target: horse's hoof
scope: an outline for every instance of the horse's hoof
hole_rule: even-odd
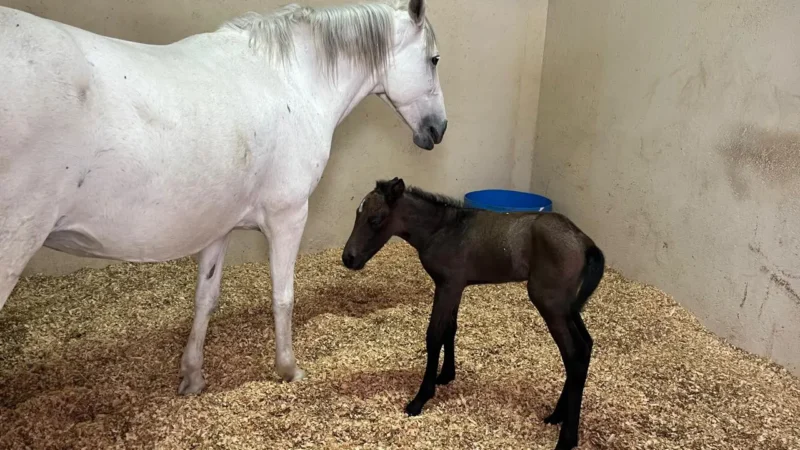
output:
[[[178,394],[183,396],[197,394],[201,393],[205,387],[205,381],[202,372],[198,371],[188,375],[184,375],[178,389]]]
[[[439,385],[446,385],[452,382],[455,378],[455,373],[451,373],[442,371],[436,380],[436,384]]]
[[[306,376],[306,374],[304,370],[297,368],[299,369],[296,369],[293,377],[289,381],[293,382],[303,380]]]
[[[299,368],[295,367],[293,370],[289,371],[283,372],[279,374],[282,380],[286,382],[295,382],[304,379],[306,375],[305,371]]]

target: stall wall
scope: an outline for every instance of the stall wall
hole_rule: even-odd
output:
[[[800,2],[793,0],[664,1],[648,0],[559,0],[550,2],[531,188],[552,197],[556,208],[568,214],[600,243],[611,264],[631,277],[657,285],[675,296],[711,329],[737,346],[769,357],[800,374],[800,72]]]
[[[539,87],[547,4],[546,0],[509,0],[497,1],[429,0],[428,14],[436,29],[442,58],[440,73],[449,119],[449,128],[444,143],[429,153],[418,149],[411,143],[411,133],[397,116],[377,98],[369,98],[356,109],[337,130],[329,163],[319,186],[312,197],[310,215],[302,247],[303,251],[343,245],[350,230],[358,202],[374,185],[376,178],[402,177],[425,188],[459,196],[470,190],[490,187],[526,189],[530,181],[535,119]],[[169,43],[195,33],[213,30],[222,22],[248,10],[266,12],[287,2],[271,0],[70,0],[0,0],[0,5],[13,7],[109,36],[155,44]],[[26,274],[37,272],[53,274],[69,272],[80,267],[105,265],[106,261],[81,259],[44,249],[29,263]],[[266,240],[257,232],[236,232],[226,263],[264,260],[268,250]],[[306,1],[300,2],[309,5],[340,4],[347,1]]]

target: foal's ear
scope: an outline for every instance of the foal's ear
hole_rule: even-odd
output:
[[[409,7],[408,5],[409,14],[413,22],[418,26],[422,26],[425,20],[426,4],[426,0],[409,0]]]
[[[401,198],[405,190],[405,185],[403,180],[396,177],[390,181],[386,195],[387,201],[390,205],[396,202],[400,198]]]

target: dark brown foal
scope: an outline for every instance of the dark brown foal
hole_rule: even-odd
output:
[[[561,353],[566,372],[565,384],[552,414],[543,420],[550,424],[562,424],[556,450],[577,447],[582,397],[589,366],[593,342],[580,316],[582,308],[597,287],[604,273],[604,255],[591,239],[566,217],[556,213],[500,213],[464,208],[461,202],[412,187],[406,188],[403,180],[396,178],[390,181],[378,181],[375,189],[366,195],[358,209],[353,230],[343,252],[343,264],[350,269],[359,270],[375,255],[392,236],[399,236],[418,250],[421,263],[436,285],[432,312],[426,336],[427,365],[421,386],[416,396],[406,407],[408,415],[419,415],[426,402],[434,396],[437,384],[446,384],[455,379],[455,340],[458,311],[463,291],[469,285],[528,281],[528,296],[542,316]],[[444,360],[437,378],[440,351],[444,346]]]

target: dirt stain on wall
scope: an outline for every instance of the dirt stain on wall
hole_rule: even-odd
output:
[[[775,188],[784,189],[788,188],[790,184],[800,184],[800,133],[794,131],[770,130],[754,125],[740,124],[734,127],[722,138],[717,149],[725,161],[727,177],[735,196],[739,199],[745,199],[749,197],[751,179],[748,176],[748,172]]]

